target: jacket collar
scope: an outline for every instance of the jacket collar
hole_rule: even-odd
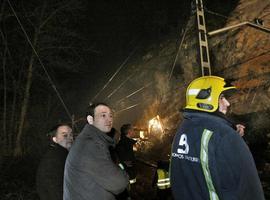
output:
[[[213,120],[218,121],[222,123],[224,123],[232,127],[233,127],[233,125],[232,121],[227,118],[223,113],[219,113],[213,112],[215,113],[210,113],[198,111],[189,110],[185,110],[183,114],[184,116],[184,118],[189,118],[189,119],[201,117],[199,118],[206,118],[210,120]]]
[[[86,124],[82,132],[86,135],[84,136],[90,137],[94,139],[101,140],[108,144],[108,146],[115,146],[115,143],[114,139],[109,136],[104,132],[100,131],[99,129],[92,125],[88,124]]]
[[[68,152],[68,150],[62,146],[57,143],[53,142],[50,144],[50,148],[55,149],[66,152]]]

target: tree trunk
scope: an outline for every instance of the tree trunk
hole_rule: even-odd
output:
[[[3,145],[1,147],[5,152],[5,154],[7,149],[8,143],[7,126],[6,120],[7,118],[7,90],[6,67],[6,58],[7,46],[5,46],[5,49],[3,55],[3,61],[2,65],[3,69],[3,101],[3,133]]]
[[[11,110],[10,120],[9,127],[9,134],[8,151],[11,155],[13,150],[14,144],[14,138],[13,140],[14,135],[17,131],[17,123],[13,123],[17,120],[15,119],[16,113],[15,115],[16,111],[17,97],[17,87],[16,80],[13,80],[13,96]],[[20,78],[18,82],[19,84],[20,82]]]
[[[14,156],[20,156],[23,154],[22,149],[21,141],[24,125],[28,108],[29,99],[30,95],[30,91],[32,82],[33,69],[33,65],[35,60],[35,54],[33,50],[30,58],[30,62],[29,62],[27,78],[25,90],[22,104],[20,117],[19,124],[18,134],[17,135],[15,145]],[[35,49],[37,42],[37,40],[38,32],[36,29],[34,36],[33,46]]]

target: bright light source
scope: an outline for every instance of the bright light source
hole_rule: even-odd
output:
[[[145,138],[144,133],[144,131],[140,131],[139,134],[140,134],[140,138],[143,139]]]
[[[156,130],[163,132],[163,128],[160,120],[159,115],[158,115],[149,121],[148,130],[149,134],[151,131],[156,131],[154,130],[158,131]]]

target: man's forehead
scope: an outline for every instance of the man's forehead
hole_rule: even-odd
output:
[[[72,131],[72,130],[69,126],[65,125],[58,127],[57,132],[59,132],[59,133]]]
[[[103,105],[100,105],[95,108],[95,113],[112,113],[111,109],[107,106]]]

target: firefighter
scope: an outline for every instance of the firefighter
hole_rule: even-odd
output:
[[[116,146],[116,151],[120,161],[122,163],[125,165],[125,168],[128,173],[130,180],[130,184],[132,184],[136,183],[136,176],[135,155],[133,149],[133,144],[134,146],[136,142],[137,141],[131,138],[133,138],[135,133],[134,132],[133,126],[130,124],[123,124],[121,128],[121,137],[119,142]]]
[[[169,175],[169,161],[161,161],[161,160],[157,162],[157,167],[153,182],[153,186],[157,188],[157,198],[155,199],[166,200],[172,199],[171,190],[170,180]]]
[[[225,115],[230,104],[227,95],[236,88],[226,82],[223,78],[215,76],[205,76],[196,79],[189,84],[186,93],[186,105],[183,114],[184,118],[176,134],[172,145],[171,164],[171,169],[170,174],[172,190],[175,200],[200,200],[204,199],[227,200],[237,199],[254,200],[264,200],[264,195],[253,158],[246,144],[242,138],[236,131]]]
[[[136,169],[136,161],[135,154],[133,150],[133,147],[137,141],[132,138],[135,136],[134,127],[130,124],[123,124],[120,130],[121,132],[120,142],[116,145],[116,152],[119,159],[119,161],[124,167],[129,176],[129,191],[125,193],[128,194],[125,196],[130,196],[132,197],[133,192],[136,181],[137,170]]]

